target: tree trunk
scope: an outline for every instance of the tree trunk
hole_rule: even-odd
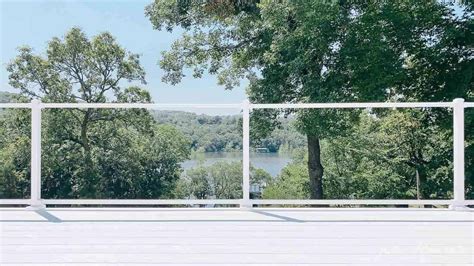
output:
[[[421,184],[420,177],[420,173],[418,167],[417,167],[415,171],[416,173],[416,186],[417,198],[419,201],[422,197],[421,195],[420,184]]]
[[[84,171],[83,176],[84,180],[81,196],[88,198],[95,198],[97,193],[96,188],[97,187],[96,180],[92,165],[93,165],[91,147],[89,139],[87,135],[88,128],[89,124],[90,112],[88,111],[85,115],[84,119],[81,125],[81,140],[83,148],[84,156]]]
[[[307,135],[308,147],[308,170],[310,182],[311,195],[311,199],[323,199],[323,177],[324,171],[323,167],[321,163],[321,150],[319,136]]]

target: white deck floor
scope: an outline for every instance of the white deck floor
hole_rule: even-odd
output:
[[[250,211],[233,210],[171,209],[50,209],[44,211],[27,211],[23,209],[4,209],[0,210],[0,265],[40,264],[45,265],[60,264],[115,265],[126,264],[221,265],[260,264],[283,265],[325,265],[346,264],[370,265],[474,265],[474,211],[427,210],[309,209],[258,209]]]

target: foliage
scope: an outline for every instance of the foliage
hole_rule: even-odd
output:
[[[465,145],[466,143],[465,152],[465,174],[466,178],[467,198],[474,199],[474,108],[466,108],[465,111]]]
[[[164,197],[172,191],[181,171],[180,163],[190,155],[189,142],[179,131],[169,126],[158,126],[147,110],[124,110],[92,109],[49,109],[43,111],[42,131],[43,135],[42,144],[42,186],[44,198],[155,198]],[[30,47],[20,47],[18,56],[7,65],[11,86],[19,90],[24,98],[40,98],[44,102],[151,102],[151,97],[147,91],[136,86],[122,87],[125,81],[136,81],[145,83],[145,74],[140,64],[138,55],[128,52],[119,45],[109,33],[102,33],[89,40],[79,28],[72,28],[62,39],[54,38],[48,43],[46,56],[35,55]],[[29,129],[25,129],[30,117],[25,112],[10,111],[1,119],[2,127],[0,149],[4,162],[0,166],[2,185],[2,197],[24,197],[28,174]]]
[[[453,184],[451,148],[452,136],[433,121],[425,128],[428,112],[420,110],[395,110],[381,115],[377,115],[368,111],[361,113],[360,118],[361,123],[355,124],[348,134],[322,142],[323,163],[326,170],[326,177],[323,184],[327,199],[443,199],[452,198],[452,188]],[[305,199],[309,197],[307,168],[306,164],[307,158],[299,158],[283,169],[281,173],[264,191],[263,196],[268,198]],[[417,186],[417,177],[419,181]]]
[[[0,91],[0,103],[6,103],[13,102],[15,99],[16,98],[16,94],[14,93],[4,92]]]
[[[309,187],[309,178],[308,174],[307,167],[303,162],[295,162],[286,166],[281,172],[279,176],[264,189],[262,197],[265,199],[309,199],[310,195]]]
[[[30,194],[30,134],[31,130],[30,113],[28,110],[7,110],[0,117],[0,198],[27,198]]]
[[[326,164],[328,182],[334,182],[327,186],[327,192],[337,198],[343,197],[372,198],[417,198],[421,199],[448,198],[452,196],[452,178],[451,135],[443,130],[437,125],[426,126],[427,113],[419,110],[406,110],[402,111],[391,111],[386,117],[376,118],[364,114],[361,118],[363,122],[354,131],[350,136],[331,140],[324,152],[327,158],[331,158],[334,162]]]
[[[203,152],[216,152],[242,150],[241,115],[235,115],[212,116],[202,114],[198,115],[193,113],[174,111],[155,111],[153,115],[156,121],[161,124],[170,124],[177,127],[183,134],[191,140],[191,147],[194,151]],[[272,132],[273,133],[263,139],[256,141],[252,141],[251,145],[256,148],[263,148],[270,152],[278,152],[282,146],[286,151],[305,146],[305,140],[303,136],[297,132],[291,122],[291,118],[279,118],[280,127]]]
[[[155,28],[171,31],[180,26],[184,33],[162,57],[159,65],[166,71],[162,81],[177,84],[184,77],[186,68],[191,68],[194,78],[201,78],[205,71],[217,75],[218,83],[228,89],[238,86],[241,79],[249,79],[248,95],[253,103],[304,102],[397,101],[450,101],[458,96],[473,101],[473,6],[471,1],[461,2],[461,14],[455,14],[452,3],[444,1],[320,1],[316,0],[204,1],[155,0],[144,12]],[[252,169],[253,181],[266,187],[263,197],[271,198],[446,198],[451,196],[452,180],[451,110],[428,109],[399,111],[285,110],[253,110],[252,117],[253,146],[275,151],[298,148],[307,144],[300,134],[294,134],[294,127],[307,137],[308,155],[287,166],[274,181],[262,170]],[[176,183],[181,173],[180,163],[188,157],[191,148],[195,151],[227,151],[241,148],[241,120],[235,116],[211,116],[172,112],[149,113],[141,110],[71,109],[45,111],[43,115],[43,196],[49,198],[159,198],[175,196],[197,198],[241,198],[241,166],[237,163],[219,163],[190,170]],[[20,97],[10,94],[0,93],[0,101],[28,101],[36,97],[44,102],[152,102],[149,92],[137,86],[125,86],[126,82],[145,85],[145,74],[137,55],[123,49],[109,33],[102,33],[90,39],[78,28],[73,28],[62,38],[54,38],[48,43],[45,55],[37,54],[29,47],[20,47],[18,56],[7,65],[10,85],[21,93]],[[2,111],[0,118],[0,198],[23,198],[28,196],[29,172],[29,110]],[[474,198],[474,122],[471,110],[466,110],[466,169],[468,197]],[[297,123],[290,125],[288,116],[297,117]],[[162,124],[176,124],[176,129]]]
[[[139,62],[139,56],[126,51],[119,45],[111,34],[106,32],[98,35],[89,40],[85,34],[78,28],[73,28],[61,39],[56,37],[49,41],[46,52],[46,57],[34,54],[32,48],[25,46],[19,48],[19,55],[6,66],[9,73],[9,82],[12,87],[20,90],[23,95],[40,98],[44,101],[65,102],[83,101],[88,102],[105,102],[110,94],[118,99],[126,97],[131,91],[124,91],[120,86],[122,80],[145,82],[145,73]]]
[[[252,102],[265,103],[296,102],[336,102],[402,100],[409,101],[449,101],[456,97],[472,99],[473,95],[473,34],[473,6],[470,1],[460,2],[462,12],[459,16],[453,12],[453,2],[443,1],[415,1],[407,0],[366,2],[353,0],[343,1],[295,0],[271,1],[197,1],[156,0],[146,8],[146,14],[156,29],[165,28],[170,31],[179,27],[185,30],[181,39],[177,40],[169,51],[164,53],[160,65],[165,71],[163,81],[175,84],[181,81],[185,68],[191,68],[195,78],[202,77],[204,71],[217,75],[218,83],[230,89],[238,85],[243,77],[249,80],[248,93]],[[320,140],[345,135],[359,116],[357,112],[341,112],[332,110],[316,111],[298,111],[299,128],[308,138],[308,168],[313,197],[322,198],[323,171]],[[253,111],[254,122],[263,136],[277,124],[274,119],[279,111]],[[433,111],[440,121],[447,123],[449,111]]]
[[[54,139],[43,141],[50,144],[44,146],[43,152],[45,159],[43,165],[43,193],[45,198],[70,198],[85,197],[94,193],[91,197],[98,198],[120,198],[139,199],[168,197],[181,173],[180,163],[189,156],[189,141],[177,130],[171,126],[161,125],[153,125],[150,132],[141,132],[135,128],[129,127],[125,124],[116,122],[113,126],[111,123],[102,123],[91,129],[95,138],[91,155],[92,164],[86,166],[83,162],[82,151],[80,146],[70,142],[57,143]],[[95,182],[92,191],[86,190],[91,188],[85,182],[81,175],[87,166],[88,172],[93,173]]]
[[[176,198],[182,198],[207,199],[213,198],[216,199],[238,199],[242,198],[242,162],[223,162],[217,162],[209,166],[201,165],[186,171],[181,178],[178,183],[176,191]],[[264,187],[268,183],[271,178],[271,176],[261,169],[251,167],[251,185],[256,185]]]

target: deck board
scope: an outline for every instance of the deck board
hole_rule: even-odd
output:
[[[180,265],[198,264],[205,265],[348,265],[474,265],[474,211],[461,211],[414,209],[405,210],[389,209],[260,209],[253,210],[193,209],[118,209],[68,208],[39,211],[2,208],[0,212],[0,265],[50,265],[54,264],[95,265],[145,264]]]

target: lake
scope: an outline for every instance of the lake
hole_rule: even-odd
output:
[[[260,168],[264,170],[274,177],[280,173],[281,169],[285,167],[291,161],[291,157],[289,154],[271,153],[250,153],[250,162],[253,167]],[[180,165],[186,170],[192,168],[196,166],[202,161],[203,165],[207,166],[219,161],[228,161],[226,162],[241,161],[242,159],[242,152],[209,152],[205,153],[199,153],[195,154],[192,159],[185,161]]]

